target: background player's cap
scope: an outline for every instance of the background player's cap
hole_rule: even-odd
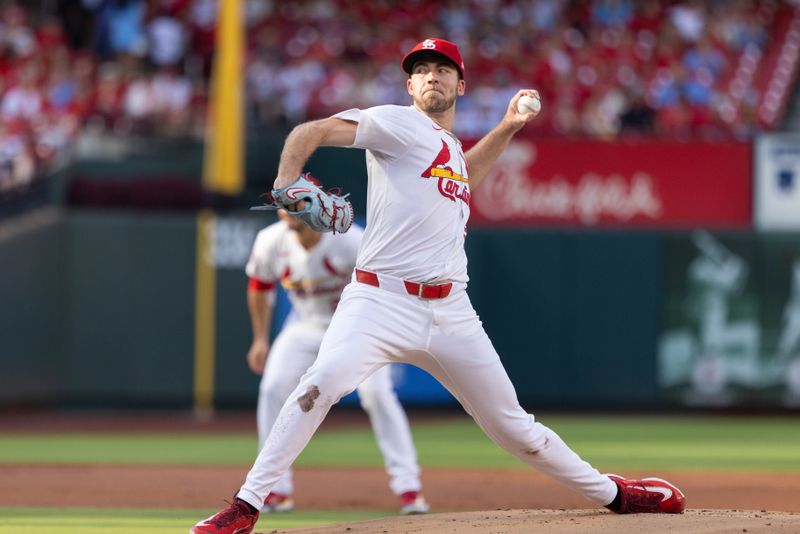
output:
[[[463,79],[465,69],[464,62],[460,52],[456,44],[442,39],[432,38],[427,38],[416,45],[411,51],[406,54],[401,63],[403,70],[410,75],[415,62],[426,55],[437,54],[441,55],[454,64]]]

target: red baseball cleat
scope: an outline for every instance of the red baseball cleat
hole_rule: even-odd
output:
[[[278,493],[270,492],[265,499],[264,504],[263,512],[274,513],[280,513],[293,511],[294,502],[291,496]]]
[[[401,506],[399,514],[404,515],[412,515],[429,513],[430,507],[421,492],[415,491],[409,491],[403,493],[400,497]]]
[[[605,474],[618,486],[620,494],[620,508],[611,510],[617,513],[623,514],[632,513],[663,513],[680,514],[685,510],[685,496],[677,487],[662,479],[656,478],[644,478],[640,480],[628,480],[613,474]]]
[[[226,508],[214,515],[196,524],[190,531],[191,534],[248,534],[252,533],[259,516],[259,511],[253,512],[250,506],[240,499],[235,498],[233,502]]]

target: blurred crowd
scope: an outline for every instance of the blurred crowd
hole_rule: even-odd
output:
[[[679,0],[523,0],[453,0],[442,2],[411,0],[397,7],[391,1],[357,2],[325,0],[283,5],[251,30],[249,74],[251,96],[261,119],[284,117],[290,122],[325,115],[345,107],[408,102],[402,73],[396,68],[399,57],[424,36],[440,36],[458,43],[466,60],[467,94],[459,101],[456,131],[463,136],[478,136],[494,126],[517,87],[535,87],[543,94],[544,112],[534,127],[541,133],[611,139],[625,130],[660,136],[693,135],[709,137],[748,135],[757,125],[755,113],[759,98],[756,87],[746,85],[729,94],[729,81],[743,56],[757,63],[770,39],[769,31],[779,4],[776,0]]]
[[[517,87],[537,87],[545,105],[533,133],[608,139],[624,134],[713,138],[748,137],[760,126],[755,113],[761,96],[753,80],[733,84],[734,74],[743,64],[756,65],[770,44],[771,30],[782,3],[778,0],[407,0],[403,2],[339,0],[245,0],[247,107],[250,128],[288,126],[350,107],[409,102],[399,58],[423,37],[438,36],[457,42],[465,56],[467,93],[458,103],[457,133],[464,137],[480,136],[496,123]],[[65,159],[82,136],[114,134],[202,136],[217,17],[217,0],[54,0],[31,12],[24,3],[6,0],[0,4],[0,192],[26,183],[38,169],[49,169]]]

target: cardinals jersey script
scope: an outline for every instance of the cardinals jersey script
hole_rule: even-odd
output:
[[[466,225],[470,214],[468,170],[460,140],[412,106],[384,105],[363,110],[353,109],[339,113],[334,117],[359,123],[353,148],[366,148],[366,160],[369,177],[367,206],[368,222],[357,264],[359,268],[404,279],[430,282],[449,281],[466,284],[467,280],[467,260],[464,248]]]
[[[323,234],[318,244],[308,250],[301,245],[296,233],[290,230],[287,224],[281,221],[258,232],[246,270],[247,275],[268,285],[277,280],[287,292],[296,319],[305,324],[328,325],[344,287],[350,280],[354,267],[353,260],[356,256],[363,233],[361,228],[354,226],[345,234]]]

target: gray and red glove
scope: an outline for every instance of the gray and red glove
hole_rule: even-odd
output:
[[[333,192],[325,192],[316,184],[316,180],[308,173],[304,173],[291,184],[280,189],[274,189],[265,195],[267,201],[262,205],[250,209],[259,210],[286,209],[289,214],[302,220],[307,226],[319,232],[345,233],[351,227],[353,219],[353,211],[352,204],[346,199],[349,194],[342,196]],[[301,201],[305,201],[303,209],[294,212],[291,207]]]

